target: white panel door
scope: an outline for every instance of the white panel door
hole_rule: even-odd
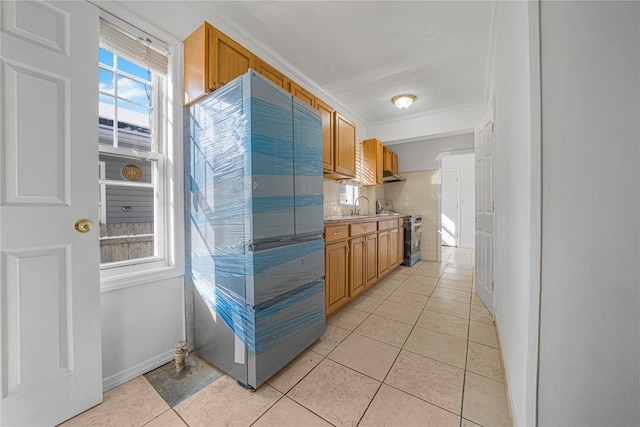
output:
[[[459,237],[460,215],[459,209],[460,203],[459,174],[457,170],[443,170],[441,183],[442,187],[442,207],[441,230],[441,244],[448,246],[459,246]]]
[[[98,198],[97,90],[98,86],[97,55],[98,10],[86,2],[15,1],[4,0],[0,2],[0,148],[2,155],[0,166],[0,331],[2,335],[0,357],[0,425],[15,426],[54,425],[100,402],[102,397],[99,273]],[[97,226],[85,233],[75,231],[75,222],[85,218]]]
[[[475,129],[475,148],[476,198],[475,202],[476,212],[476,233],[475,254],[476,262],[475,291],[488,309],[493,313],[494,309],[494,240],[495,209],[494,196],[495,144],[493,118],[492,114],[488,114]]]

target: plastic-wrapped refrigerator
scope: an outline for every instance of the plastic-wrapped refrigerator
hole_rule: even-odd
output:
[[[189,175],[186,200],[187,218],[187,275],[194,287],[195,346],[198,354],[236,379],[244,387],[257,388],[322,335],[326,329],[324,270],[321,119],[316,111],[253,71],[249,71],[190,107],[189,147],[185,156]]]

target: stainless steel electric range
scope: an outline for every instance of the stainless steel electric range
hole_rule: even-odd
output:
[[[403,214],[396,211],[393,205],[393,202],[386,200],[376,200],[376,214],[393,213],[403,215],[404,235],[404,256],[403,265],[412,266],[421,259],[421,249],[422,217],[419,215]]]

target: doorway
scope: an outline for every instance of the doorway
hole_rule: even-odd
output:
[[[474,152],[470,150],[461,150],[441,154],[438,158],[439,168],[441,180],[440,191],[439,218],[439,229],[441,237],[441,245],[462,248],[474,248],[475,244],[475,171]]]

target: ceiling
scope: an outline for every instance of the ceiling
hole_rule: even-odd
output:
[[[328,91],[369,123],[374,123],[401,118],[405,116],[485,102],[493,2],[489,1],[264,1],[215,1],[207,3],[212,13],[241,28],[253,38],[278,55],[318,85]],[[393,96],[402,93],[417,94],[417,101],[407,110],[399,110],[390,101]]]

